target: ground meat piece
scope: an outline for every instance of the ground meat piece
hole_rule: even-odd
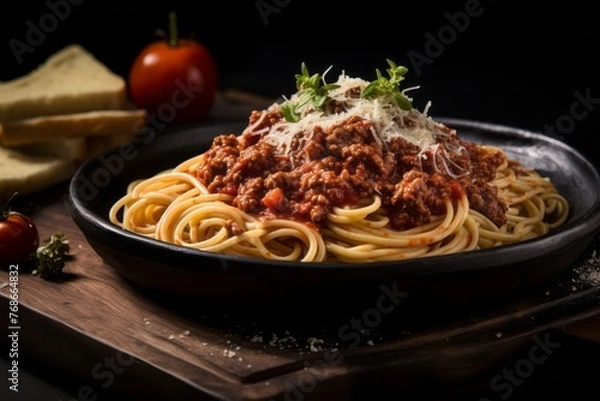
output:
[[[372,122],[363,119],[357,116],[349,117],[344,123],[335,125],[329,128],[327,132],[326,142],[326,146],[331,155],[337,157],[341,157],[341,153],[344,148],[353,144],[369,145],[373,144],[375,147],[377,143],[373,133],[373,126]]]
[[[240,148],[244,149],[257,143],[263,135],[267,133],[272,126],[282,119],[283,115],[280,109],[272,108],[267,110],[261,111],[256,110],[251,113],[248,121],[248,125],[240,139]]]
[[[320,127],[316,127],[312,132],[310,140],[307,140],[304,144],[296,143],[291,147],[294,149],[301,147],[302,151],[298,153],[296,157],[294,157],[294,162],[299,165],[312,160],[324,158],[327,153],[325,139],[327,135]]]
[[[236,162],[239,155],[238,140],[234,134],[217,136],[214,140],[211,148],[205,152],[204,161],[201,169],[196,170],[196,176],[204,185],[208,185],[220,176],[224,176],[227,172]]]
[[[233,202],[234,205],[244,211],[254,213],[259,213],[262,209],[261,201],[266,191],[263,178],[255,177],[246,180],[240,183],[238,188],[237,195]]]
[[[403,174],[414,168],[420,168],[421,166],[418,156],[420,152],[420,148],[417,146],[400,137],[398,137],[391,140],[388,145],[389,152],[396,158],[394,164],[397,168],[396,175],[401,178]]]
[[[498,197],[498,190],[496,187],[488,185],[486,182],[480,179],[479,181],[474,181],[470,180],[464,184],[469,202],[471,208],[481,213],[490,219],[495,224],[499,227],[505,224],[507,220],[506,215],[508,208],[506,204]]]
[[[471,163],[474,167],[471,170],[471,176],[475,179],[480,179],[486,182],[493,180],[496,174],[497,169],[506,159],[505,154],[488,150],[488,149],[469,143],[464,143],[464,147],[468,150],[468,154],[470,155]]]
[[[354,189],[346,174],[346,180],[336,172],[336,168],[326,168],[327,161],[321,161],[317,160],[306,164],[291,175],[297,179],[298,186],[295,191],[291,194],[291,199],[296,203],[292,207],[294,216],[308,218],[315,223],[323,223],[329,210],[335,205],[342,205],[347,203],[350,194],[354,194]]]
[[[432,216],[443,214],[446,210],[445,203],[446,199],[450,198],[451,192],[450,184],[446,177],[439,174],[430,175],[418,170],[414,169],[405,174],[401,182],[396,185],[396,190],[391,200],[392,210],[391,209],[392,221],[392,225],[399,229],[405,229],[428,223]]]
[[[227,169],[225,174],[219,174],[223,177],[210,183],[204,182],[202,177],[205,173],[206,165],[198,167],[197,176],[207,187],[210,192],[222,192],[223,188],[227,188],[231,185],[240,186],[246,179],[254,177],[265,177],[274,167],[273,160],[278,158],[275,154],[275,149],[271,144],[260,142],[255,145],[247,148],[239,152],[233,163],[227,165]],[[222,152],[226,152],[230,148],[225,147]],[[219,147],[214,150],[217,155],[219,152]]]
[[[383,176],[387,173],[389,173],[389,169],[384,166],[381,150],[373,147],[359,144],[353,144],[344,148],[341,154],[342,158],[347,161],[350,165],[362,165],[372,172],[376,175]]]

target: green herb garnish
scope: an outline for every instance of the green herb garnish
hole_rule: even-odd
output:
[[[362,98],[367,98],[391,96],[396,102],[397,106],[404,110],[412,110],[412,105],[409,99],[403,95],[399,88],[400,81],[404,80],[404,76],[408,70],[405,66],[397,66],[392,60],[386,59],[390,67],[387,70],[389,78],[383,77],[379,69],[376,69],[377,79],[371,82],[362,90],[361,95]]]
[[[53,234],[36,251],[36,267],[32,274],[37,275],[45,279],[51,278],[60,274],[65,266],[65,260],[68,256],[70,249],[69,241],[64,233],[59,232]]]
[[[298,111],[299,108],[311,102],[315,108],[321,108],[328,99],[328,92],[339,87],[339,85],[333,84],[325,84],[321,75],[317,73],[310,75],[305,63],[301,63],[301,74],[295,74],[296,86],[299,92],[297,102],[294,103],[290,101],[285,102],[282,106],[283,113],[286,120],[291,122],[295,122],[299,121],[301,117]]]

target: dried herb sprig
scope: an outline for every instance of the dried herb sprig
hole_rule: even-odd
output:
[[[61,273],[65,265],[65,261],[70,251],[70,247],[69,242],[65,234],[61,232],[58,232],[51,235],[36,251],[36,267],[32,274],[37,275],[45,279],[51,278]]]

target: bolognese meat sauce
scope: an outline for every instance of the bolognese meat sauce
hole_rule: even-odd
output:
[[[361,199],[379,196],[391,219],[390,224],[395,229],[407,229],[429,222],[432,216],[445,214],[447,200],[454,202],[464,194],[468,198],[471,208],[483,214],[499,226],[505,224],[507,207],[497,195],[497,189],[488,183],[495,177],[496,169],[505,161],[504,156],[460,139],[453,130],[441,124],[436,125],[443,135],[438,135],[436,145],[423,149],[399,136],[385,143],[376,137],[373,122],[358,116],[352,116],[329,126],[316,124],[298,132],[288,144],[282,146],[263,140],[266,133],[283,120],[282,112],[276,108],[256,112],[251,113],[247,130],[241,135],[227,134],[216,137],[194,174],[213,193],[224,193],[234,196],[233,205],[244,211],[266,217],[280,217],[312,223],[316,227],[323,225],[332,207],[354,205]]]

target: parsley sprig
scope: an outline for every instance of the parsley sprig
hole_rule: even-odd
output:
[[[317,73],[310,75],[306,64],[302,61],[301,68],[301,74],[295,74],[296,86],[298,90],[298,96],[296,102],[287,101],[282,105],[282,109],[285,119],[290,122],[296,122],[300,120],[301,116],[298,109],[310,102],[316,109],[321,108],[328,99],[328,92],[339,87],[339,85],[333,84],[325,84],[322,76]]]
[[[387,71],[389,78],[384,77],[379,69],[376,69],[377,79],[371,82],[362,90],[361,95],[362,98],[367,98],[391,96],[396,102],[397,106],[404,110],[411,110],[412,106],[411,101],[400,91],[399,86],[400,82],[404,80],[404,76],[409,70],[403,66],[397,66],[394,62],[387,58],[388,67]]]
[[[36,269],[31,273],[46,279],[59,275],[62,271],[65,264],[65,259],[69,257],[70,247],[69,242],[65,234],[61,232],[55,233],[40,246],[38,248],[36,252]]]

